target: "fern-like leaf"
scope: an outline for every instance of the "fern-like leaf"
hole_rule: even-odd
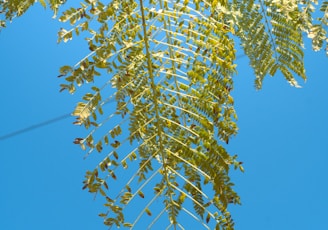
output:
[[[220,9],[226,7],[227,2],[185,1],[172,2],[160,0],[147,2],[141,1],[112,1],[106,5],[98,1],[86,1],[80,11],[68,10],[61,17],[61,21],[69,21],[76,26],[59,34],[61,40],[67,41],[87,29],[93,36],[87,40],[92,53],[82,60],[73,68],[63,67],[63,71],[69,84],[61,86],[73,92],[79,86],[87,82],[93,82],[96,75],[106,75],[108,78],[101,89],[93,88],[94,93],[88,93],[83,97],[84,101],[78,104],[73,114],[77,119],[76,124],[83,124],[86,128],[95,127],[88,136],[78,143],[89,148],[88,155],[94,151],[109,152],[93,172],[87,173],[84,187],[90,191],[104,196],[109,211],[101,214],[108,226],[122,226],[137,227],[144,215],[156,219],[149,222],[149,226],[155,226],[157,221],[167,215],[169,226],[184,226],[178,219],[181,211],[205,226],[211,217],[213,226],[217,225],[229,230],[234,225],[226,209],[229,203],[233,202],[239,203],[239,198],[232,188],[228,175],[230,165],[236,164],[235,159],[228,154],[221,144],[228,143],[230,137],[237,133],[236,117],[230,92],[233,87],[231,75],[236,71],[233,62],[235,58],[234,43],[228,36],[232,28],[226,21],[226,16]],[[111,92],[118,104],[109,117],[101,116],[98,110],[104,106],[102,99],[106,91]],[[137,198],[146,202],[138,217],[127,214]],[[99,30],[95,32],[85,26],[94,17],[99,23]],[[121,180],[120,189],[112,188],[117,180]],[[163,209],[158,208],[158,200],[163,204]],[[135,169],[129,173],[123,173],[126,169]],[[115,119],[114,126],[107,122]],[[100,136],[100,129],[105,132]],[[129,130],[128,134],[121,130]],[[99,122],[99,116],[104,120]],[[153,210],[159,210],[156,215]]]
[[[75,36],[88,32],[87,42],[91,52],[73,67],[64,66],[60,73],[66,76],[67,84],[62,84],[62,89],[74,93],[77,88],[89,82],[92,92],[85,95],[72,114],[78,118],[75,123],[92,129],[85,138],[77,138],[75,142],[88,151],[87,157],[95,151],[106,154],[95,169],[87,173],[83,188],[104,197],[106,211],[100,214],[107,226],[138,228],[142,224],[143,228],[161,228],[184,228],[185,223],[178,220],[186,216],[208,229],[233,229],[234,224],[228,209],[229,204],[240,204],[239,197],[233,189],[234,184],[230,182],[229,171],[231,167],[243,169],[236,157],[229,154],[224,147],[237,132],[236,119],[231,92],[233,85],[232,75],[236,72],[234,42],[230,35],[238,36],[255,72],[257,88],[260,88],[265,75],[275,75],[278,69],[291,85],[298,86],[294,74],[306,79],[303,62],[302,32],[311,27],[298,22],[297,15],[309,21],[308,12],[291,3],[282,5],[278,1],[214,0],[186,0],[182,1],[152,0],[112,0],[107,3],[97,0],[87,0],[77,9],[72,8],[63,13],[59,20],[71,22],[72,28],[67,30],[63,29],[59,32],[59,41],[67,42]],[[110,108],[104,106],[114,98],[117,106]],[[95,87],[99,81],[104,87]],[[165,217],[167,225],[162,224]]]

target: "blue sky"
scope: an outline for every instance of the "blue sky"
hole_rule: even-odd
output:
[[[328,115],[327,66],[327,58],[324,53],[311,52],[310,45],[306,44],[306,63],[308,79],[306,83],[299,79],[303,88],[297,89],[290,86],[281,75],[265,79],[262,90],[256,91],[254,87],[254,78],[251,70],[247,64],[247,58],[238,59],[238,69],[239,75],[235,77],[235,88],[233,93],[238,117],[239,134],[230,141],[228,148],[231,153],[238,154],[240,160],[244,162],[245,173],[233,172],[232,176],[243,205],[230,208],[238,230],[250,229],[255,230],[287,230],[294,229],[303,230],[328,228],[325,220],[327,213],[328,199],[325,195],[328,189],[326,166],[328,159],[328,123],[326,119]],[[95,161],[83,159],[84,153],[71,141],[87,132],[83,129],[72,125],[73,118],[69,118],[56,123],[4,140],[0,140],[0,179],[1,183],[0,196],[0,229],[8,230],[29,229],[79,229],[83,230],[96,229],[106,229],[98,215],[103,209],[100,201],[94,200],[92,195],[81,189],[85,171],[94,167]],[[62,25],[52,18],[52,13],[36,5],[22,17],[17,19],[0,33],[1,93],[0,136],[61,115],[71,112],[79,99],[78,95],[72,96],[67,93],[59,93],[59,84],[64,83],[57,77],[60,66],[75,63],[89,52],[80,41],[73,41],[66,44],[57,44],[57,31]]]

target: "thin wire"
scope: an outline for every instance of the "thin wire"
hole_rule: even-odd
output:
[[[52,124],[68,118],[72,116],[71,113],[68,113],[45,121],[38,123],[22,129],[17,130],[13,132],[0,136],[0,141],[8,139],[24,133],[29,132],[36,129]],[[246,56],[245,54],[241,54],[236,57],[236,60],[245,56]],[[104,105],[112,101],[112,100],[107,101]]]
[[[62,115],[52,119],[39,123],[35,124],[25,128],[9,133],[2,136],[0,136],[0,141],[11,138],[18,135],[34,130],[56,122],[60,121],[69,117],[71,117],[71,115],[69,112],[68,114]]]
[[[18,135],[34,130],[56,122],[63,120],[67,118],[72,117],[72,115],[71,113],[67,113],[67,114],[62,115],[45,121],[38,123],[22,129],[0,136],[0,141],[11,138]],[[110,100],[105,101],[103,105],[106,105],[114,101],[114,99],[112,98],[108,99]]]

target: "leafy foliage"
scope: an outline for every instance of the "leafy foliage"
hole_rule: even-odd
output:
[[[67,41],[84,31],[89,31],[92,37],[87,39],[89,48],[92,52],[73,68],[63,67],[61,71],[66,77],[69,84],[63,84],[61,89],[67,89],[72,93],[85,82],[93,82],[95,76],[104,75],[108,78],[102,89],[93,87],[94,94],[85,94],[84,101],[78,104],[73,114],[77,117],[76,124],[82,124],[87,128],[94,125],[90,135],[78,142],[84,150],[88,146],[88,155],[94,151],[102,152],[104,148],[109,153],[93,171],[87,173],[84,185],[90,192],[103,195],[108,212],[100,214],[107,226],[117,226],[136,227],[143,215],[154,216],[147,228],[152,228],[161,217],[168,216],[168,226],[183,227],[178,217],[186,213],[208,228],[211,218],[214,229],[233,229],[234,223],[227,209],[229,203],[240,204],[239,197],[234,191],[228,175],[231,166],[243,170],[240,162],[226,152],[223,143],[228,144],[229,138],[237,133],[236,116],[233,106],[233,99],[230,94],[233,87],[232,75],[236,72],[235,57],[235,42],[230,38],[235,35],[239,38],[256,76],[256,87],[260,89],[264,77],[269,74],[273,76],[279,69],[291,85],[298,86],[294,74],[306,79],[303,61],[303,41],[302,32],[313,27],[294,21],[297,14],[299,18],[302,12],[296,3],[284,4],[280,1],[240,1],[236,0],[231,3],[224,1],[150,1],[146,4],[142,1],[112,1],[105,4],[99,1],[87,1],[77,9],[72,8],[63,13],[61,20],[70,22],[72,29],[59,31],[59,40]],[[110,97],[116,97],[117,107],[101,122],[97,122],[97,116],[102,114],[101,110],[103,103],[100,94],[111,86],[116,89]],[[109,120],[121,116],[121,120],[105,129],[105,133],[96,140],[92,134]],[[138,197],[145,201],[143,208],[138,216],[125,217],[136,207],[132,203]],[[122,188],[114,191],[107,185],[118,179],[126,182],[119,184]],[[97,32],[89,28],[92,21],[97,21]],[[156,200],[160,200],[164,206],[162,210],[155,207]],[[129,174],[120,170],[130,168]],[[133,147],[128,151],[127,142]],[[154,193],[148,193],[152,186]],[[152,209],[159,210],[154,215]],[[128,129],[129,133],[121,132]],[[192,204],[194,211],[190,210]]]
[[[313,39],[313,50],[320,50],[325,40],[327,45],[326,32],[323,25],[327,25],[327,2],[323,2],[322,7],[319,9],[324,13],[324,17],[319,19],[320,25],[312,24],[311,14],[315,9],[311,2],[317,1],[283,1],[279,0],[273,1],[259,1],[256,5],[255,1],[237,0],[232,5],[232,9],[238,12],[237,17],[233,17],[234,23],[237,27],[236,31],[246,54],[250,59],[250,65],[254,68],[256,79],[255,84],[257,88],[261,88],[264,77],[268,74],[274,76],[277,70],[280,70],[288,82],[294,86],[299,87],[297,82],[294,77],[294,73],[306,80],[305,70],[303,60],[303,41],[302,32],[307,32]]]
[[[16,17],[18,17],[24,14],[29,8],[31,6],[38,1],[32,0],[23,0],[25,1],[19,0],[1,0],[0,3],[0,16],[4,16],[0,18],[0,31],[2,27],[6,27],[6,21],[10,21]],[[65,3],[67,1],[65,0],[39,0],[39,2],[45,9],[48,3],[49,7],[53,10],[55,15],[57,14],[59,6]]]
[[[73,113],[76,118],[75,125],[82,125],[91,130],[87,137],[78,137],[73,141],[90,155],[96,152],[103,153],[100,163],[92,170],[86,173],[83,188],[104,198],[105,211],[99,215],[107,226],[135,228],[141,225],[149,229],[163,223],[163,219],[167,218],[167,228],[184,228],[180,218],[187,216],[207,229],[233,229],[234,223],[228,209],[229,204],[240,204],[239,197],[233,189],[234,184],[230,181],[229,172],[231,168],[243,170],[242,163],[224,149],[231,137],[237,134],[236,115],[233,105],[234,101],[230,93],[233,88],[233,76],[236,72],[236,41],[240,42],[254,70],[256,87],[261,88],[264,77],[268,75],[275,76],[279,70],[292,86],[298,86],[295,76],[306,79],[303,58],[303,33],[312,39],[312,48],[318,52],[327,42],[326,32],[328,4],[325,0],[318,9],[324,15],[313,22],[316,1],[254,0],[178,0],[174,1],[160,0],[112,0],[107,2],[98,0],[84,0],[79,7],[72,7],[62,13],[59,20],[70,24],[70,28],[59,30],[58,42],[67,42],[77,36],[82,36],[86,39],[90,53],[74,66],[63,66],[60,70],[60,77],[65,77],[66,83],[61,85],[61,91],[67,90],[73,94],[78,87],[87,86],[89,91],[77,105]],[[24,13],[34,1],[26,2],[25,6],[19,1],[3,1],[0,6],[6,12],[5,18],[9,20]],[[47,1],[51,8],[56,12],[62,1]],[[104,107],[113,98],[116,102],[116,108]],[[39,1],[45,7],[46,1]]]
[[[143,2],[127,1],[112,1],[106,5],[98,1],[85,1],[80,9],[68,9],[59,20],[68,21],[75,26],[70,30],[60,31],[60,40],[66,41],[86,30],[92,34],[92,38],[87,38],[91,55],[83,59],[75,68],[63,67],[60,72],[65,75],[69,84],[63,84],[62,88],[74,92],[77,85],[87,82],[93,82],[95,76],[105,71],[108,79],[103,89],[93,88],[94,93],[85,94],[85,102],[80,102],[73,113],[77,118],[76,124],[83,124],[88,128],[93,125],[95,130],[105,123],[97,122],[101,100],[100,93],[110,86],[116,89],[112,96],[116,98],[117,106],[110,117],[122,117],[120,121],[96,140],[92,134],[77,141],[83,148],[88,147],[89,154],[95,150],[100,152],[105,148],[109,153],[96,169],[87,173],[84,183],[90,192],[101,194],[107,199],[105,205],[110,211],[101,214],[106,225],[128,226],[137,227],[138,219],[126,220],[125,215],[131,208],[129,204],[139,197],[146,201],[145,208],[140,212],[153,217],[153,203],[158,199],[163,202],[165,211],[157,213],[154,221],[167,213],[170,225],[179,225],[178,217],[180,212],[192,213],[182,207],[186,200],[190,200],[200,222],[206,215],[208,220],[213,219],[217,228],[232,229],[233,222],[227,209],[228,203],[239,203],[239,198],[232,188],[228,175],[230,165],[241,167],[240,163],[226,152],[221,143],[228,143],[230,136],[237,134],[236,117],[230,92],[233,88],[231,75],[236,71],[233,62],[235,58],[234,42],[227,34],[233,31],[232,27],[225,22],[225,15],[218,10],[214,10],[219,3],[199,3],[155,1],[151,2],[145,7]],[[122,188],[118,193],[110,193],[110,180],[122,179],[129,174],[116,172],[123,168],[133,167],[133,161],[140,165],[126,183],[121,184]],[[99,22],[97,33],[87,27],[91,20]],[[144,187],[149,189],[149,184],[153,184],[153,194],[142,192]],[[206,194],[204,188],[210,185],[213,192]],[[136,147],[127,152],[126,142]],[[123,135],[128,125],[129,135]]]

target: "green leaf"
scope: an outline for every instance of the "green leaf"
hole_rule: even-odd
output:
[[[126,169],[128,168],[128,166],[125,160],[124,159],[121,163],[123,168]]]
[[[45,8],[46,8],[46,2],[43,0],[39,0],[40,4]]]
[[[59,71],[60,73],[61,74],[66,75],[68,73],[73,72],[73,68],[70,66],[62,66]]]
[[[104,187],[108,190],[109,189],[107,184],[105,180],[103,183]]]
[[[145,197],[143,192],[142,191],[138,191],[138,195],[142,198],[144,198]]]
[[[133,227],[133,224],[129,223],[124,223],[123,226],[126,227]]]
[[[148,216],[152,216],[152,215],[151,211],[147,208],[146,210],[145,208],[145,211]]]

